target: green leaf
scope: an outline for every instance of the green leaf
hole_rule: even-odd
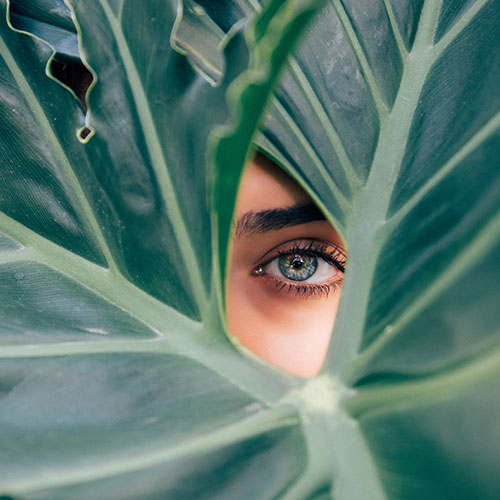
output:
[[[0,493],[32,499],[156,498],[413,499],[497,499],[500,493],[496,464],[500,461],[498,414],[500,363],[498,307],[500,300],[500,175],[497,167],[500,148],[500,4],[499,0],[346,1],[313,1],[271,1],[263,6],[250,0],[184,2],[157,0],[69,1],[80,43],[80,57],[96,76],[86,116],[74,96],[45,73],[53,53],[49,31],[30,25],[34,37],[14,31],[6,22],[7,1],[1,0],[0,52],[1,180],[0,194]],[[239,179],[252,141],[300,182],[344,237],[349,258],[340,307],[328,355],[320,376],[301,380],[264,364],[234,347],[224,331],[223,290],[230,226]],[[84,140],[79,134],[84,126],[92,130]],[[29,12],[43,12],[41,0]],[[285,63],[303,29],[304,36]],[[279,85],[270,93],[285,64]]]
[[[71,17],[71,11],[63,0],[38,0],[35,2],[28,0],[10,0],[10,10],[9,15],[12,25],[17,29],[31,33],[51,44],[57,52],[57,57],[62,60],[79,60],[79,52],[78,47],[77,32]]]

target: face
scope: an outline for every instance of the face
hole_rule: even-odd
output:
[[[247,166],[241,183],[237,201],[227,297],[228,324],[231,331],[247,349],[280,368],[299,376],[310,377],[317,374],[325,357],[338,306],[346,258],[340,236],[319,211],[307,195],[291,178],[263,156],[257,155]]]

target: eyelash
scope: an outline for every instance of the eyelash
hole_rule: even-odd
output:
[[[307,240],[306,244],[303,246],[297,241],[283,243],[279,245],[278,250],[271,250],[272,255],[260,264],[254,269],[252,274],[266,278],[272,281],[274,286],[281,292],[288,293],[293,293],[298,296],[309,297],[327,297],[329,293],[336,290],[342,285],[346,259],[345,254],[341,248],[337,246],[331,246],[316,240]],[[292,253],[297,253],[320,258],[337,268],[342,274],[339,278],[328,283],[312,284],[298,284],[280,279],[274,275],[265,272],[261,269],[278,257],[291,254]],[[290,247],[280,248],[288,244],[294,245]],[[333,247],[333,251],[328,249]]]

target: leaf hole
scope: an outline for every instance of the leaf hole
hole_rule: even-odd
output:
[[[81,140],[85,140],[89,135],[91,133],[91,129],[87,127],[83,127],[79,132],[79,136]]]
[[[93,77],[90,71],[80,62],[64,62],[53,60],[50,67],[52,76],[71,89],[72,89],[84,108],[87,109],[86,93],[93,81]]]
[[[82,144],[86,144],[93,136],[96,130],[91,127],[84,126],[78,130],[76,135],[78,139]]]

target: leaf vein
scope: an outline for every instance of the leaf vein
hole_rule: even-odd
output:
[[[338,18],[343,28],[347,38],[353,50],[360,65],[363,76],[370,92],[378,114],[381,119],[385,117],[389,111],[387,106],[382,96],[367,57],[357,36],[354,28],[345,9],[339,0],[330,0],[331,3],[338,16]]]
[[[434,48],[436,56],[437,59],[444,51],[467,27],[480,12],[482,9],[490,0],[479,0],[466,10],[460,18],[437,43]]]
[[[17,491],[24,494],[38,490],[61,487],[95,481],[147,469],[161,464],[165,464],[187,456],[210,452],[211,450],[231,445],[273,430],[298,425],[298,418],[290,414],[290,408],[280,408],[278,409],[261,411],[254,415],[219,429],[203,433],[190,439],[186,439],[181,442],[167,446],[157,446],[155,450],[150,450],[145,453],[127,454],[122,454],[120,459],[105,462],[100,460],[94,461],[90,465],[66,470],[62,475],[60,470],[45,471],[43,475],[28,478],[23,477],[21,482],[5,482],[2,487],[7,490]]]
[[[390,23],[396,42],[401,59],[404,63],[408,58],[409,53],[408,52],[400,30],[393,10],[389,0],[383,0],[384,4]]]
[[[348,410],[354,418],[361,418],[378,414],[390,413],[402,407],[406,409],[454,399],[483,381],[492,381],[492,375],[500,375],[500,346],[495,347],[484,350],[473,358],[464,360],[443,372],[430,375],[425,375],[419,378],[372,388],[361,389],[346,404]]]
[[[325,109],[318,96],[302,70],[296,59],[292,57],[290,60],[291,69],[297,81],[303,88],[304,94],[316,113],[320,122],[324,129],[327,137],[328,137],[340,163],[341,168],[345,175],[351,192],[360,187],[361,180],[355,171],[339,136],[334,126],[329,118]]]

